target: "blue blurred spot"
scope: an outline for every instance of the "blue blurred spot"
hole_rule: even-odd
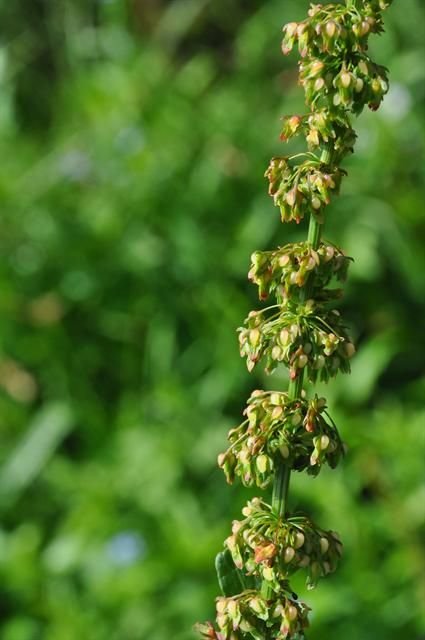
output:
[[[138,560],[142,559],[146,553],[146,544],[143,538],[138,533],[131,531],[124,531],[117,534],[110,539],[106,546],[106,552],[108,557],[115,566],[124,567],[132,565]]]

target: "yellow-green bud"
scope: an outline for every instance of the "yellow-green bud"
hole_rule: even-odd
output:
[[[252,346],[255,347],[257,346],[260,340],[261,335],[259,330],[257,329],[252,329],[249,333],[249,341]]]
[[[290,257],[286,254],[283,254],[285,255],[279,257],[279,261],[278,262],[279,266],[283,267],[287,265],[290,261]]]
[[[232,599],[231,598],[228,602],[227,611],[230,616],[230,617],[234,617],[237,615],[238,611],[238,607],[236,601]]]
[[[284,329],[280,331],[279,338],[282,344],[285,346],[287,345],[290,339],[290,337],[289,332],[285,329]]]
[[[218,597],[216,603],[216,609],[217,613],[223,613],[226,611],[227,605],[227,599],[222,597]]]
[[[328,551],[329,547],[329,543],[327,539],[327,538],[322,537],[321,539],[320,537],[320,545],[321,553],[324,554]]]
[[[308,363],[308,359],[307,355],[303,354],[298,357],[297,362],[298,368],[304,368],[307,364]]]
[[[341,72],[341,83],[344,88],[348,88],[350,86],[352,79],[352,78],[351,74],[347,72],[343,72],[342,74]]]
[[[263,454],[257,457],[256,462],[257,469],[261,472],[259,473],[264,473],[267,471],[269,464],[269,457]]]
[[[274,360],[279,360],[282,358],[283,352],[281,348],[277,345],[275,345],[272,349],[271,355]]]
[[[291,547],[287,547],[284,552],[284,562],[286,563],[290,563],[293,559],[295,555],[295,550]]]
[[[358,67],[360,71],[363,75],[368,75],[369,71],[367,63],[365,61],[361,60],[358,65]]]
[[[327,35],[332,39],[336,32],[336,25],[334,21],[328,21],[325,26],[325,30]]]
[[[281,405],[282,403],[282,397],[280,393],[274,392],[270,394],[270,403],[273,405]]]
[[[356,350],[354,344],[350,342],[349,342],[345,344],[345,351],[348,358],[350,358],[354,355]]]
[[[322,435],[320,441],[320,448],[323,450],[327,449],[329,445],[330,441],[329,437],[326,435]]]
[[[322,204],[320,199],[316,196],[314,196],[311,201],[311,206],[312,204],[313,209],[317,210],[321,208]]]
[[[302,419],[301,415],[297,412],[295,413],[294,413],[292,417],[291,422],[293,426],[297,426],[301,423]]]
[[[282,406],[275,406],[271,414],[272,419],[278,419],[282,416],[283,412],[283,410]]]
[[[298,531],[295,537],[295,544],[294,542],[295,549],[298,549],[302,547],[304,543],[305,539],[305,537],[303,533]]]
[[[322,369],[325,364],[325,359],[323,355],[318,355],[315,360],[315,364],[314,365],[316,369]]]
[[[292,22],[287,24],[283,27],[284,32],[285,30],[286,32],[286,34],[291,37],[292,36],[294,35],[297,30],[298,26],[298,23],[294,22]]]
[[[259,599],[259,598],[254,597],[249,601],[249,605],[252,610],[257,613],[262,613],[264,608],[264,606],[260,600]]]
[[[294,621],[296,619],[298,615],[298,611],[296,607],[292,605],[290,605],[287,610],[287,616],[290,621]]]
[[[362,79],[358,77],[355,83],[355,91],[359,94],[362,90],[364,86],[364,83]]]

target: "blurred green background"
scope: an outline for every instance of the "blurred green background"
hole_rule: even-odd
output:
[[[285,373],[249,375],[239,357],[235,329],[257,302],[255,288],[246,281],[250,252],[306,237],[306,224],[281,226],[262,177],[270,156],[288,153],[278,140],[280,116],[304,111],[295,58],[280,55],[281,25],[304,17],[308,4],[299,0],[61,0],[0,1],[2,31],[0,51],[0,199],[0,640],[189,640],[193,622],[212,617],[217,589],[213,560],[246,498],[260,493],[226,485],[215,455],[224,448],[227,430],[238,423],[249,392],[256,387],[286,389]],[[387,34],[372,41],[372,54],[391,71],[392,89],[378,113],[365,112],[355,124],[359,135],[355,155],[344,164],[349,174],[340,197],[330,207],[325,235],[355,258],[342,307],[359,347],[351,377],[339,378],[323,390],[350,451],[342,467],[314,478],[292,476],[291,507],[308,511],[325,527],[339,530],[346,546],[342,568],[307,595],[300,580],[297,587],[313,610],[310,640],[419,640],[425,638],[423,537],[424,531],[425,254],[424,179],[424,9],[422,0],[398,0],[386,15]]]

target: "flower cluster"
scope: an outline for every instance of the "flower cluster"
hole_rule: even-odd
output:
[[[294,221],[299,222],[306,213],[312,213],[318,220],[322,221],[321,213],[324,207],[329,204],[331,194],[337,194],[339,190],[341,179],[345,172],[337,167],[331,168],[325,166],[314,154],[310,154],[310,158],[299,164],[294,165],[290,163],[291,158],[283,157],[273,158],[265,174],[269,181],[269,195],[273,196],[274,205],[280,208],[282,222]]]
[[[288,54],[297,43],[302,59],[300,66],[300,82],[304,87],[307,104],[313,108],[322,106],[328,108],[342,107],[357,114],[361,112],[366,104],[373,109],[377,109],[388,89],[388,82],[385,68],[372,62],[366,53],[369,34],[382,32],[381,11],[386,3],[364,2],[361,9],[354,6],[334,5],[312,5],[309,14],[309,18],[299,23],[293,22],[285,25],[282,49],[284,54]]]
[[[303,59],[308,55],[325,56],[338,56],[349,57],[352,53],[367,51],[369,34],[382,32],[382,21],[380,10],[387,7],[380,5],[388,5],[388,2],[369,2],[365,0],[361,10],[353,6],[335,5],[312,5],[308,13],[308,18],[300,23],[292,22],[283,27],[284,37],[282,44],[282,50],[285,56],[298,44],[299,53]]]
[[[304,631],[308,626],[307,616],[309,609],[305,604],[297,601],[283,594],[274,594],[271,599],[266,598],[256,591],[248,590],[239,595],[231,597],[221,597],[216,599],[217,622],[218,632],[210,622],[197,627],[204,639],[215,640],[241,640],[248,637],[258,640],[264,640],[264,638],[272,638],[276,640],[284,640],[288,638],[304,638]]]
[[[280,139],[285,142],[291,138],[302,133],[305,136],[309,149],[313,151],[319,147],[328,144],[332,141],[334,147],[333,158],[335,163],[340,162],[347,153],[352,152],[356,138],[356,135],[352,127],[347,114],[343,111],[340,113],[331,113],[329,109],[323,108],[312,112],[306,115],[299,115],[285,116],[282,118],[283,122]]]
[[[331,468],[335,468],[344,452],[344,448],[336,427],[327,412],[325,399],[316,396],[310,401],[304,398],[296,399],[289,398],[287,393],[256,390],[252,393],[245,410],[246,420],[240,425],[230,431],[228,437],[230,445],[227,451],[219,455],[219,465],[223,470],[229,483],[233,482],[234,477],[238,475],[245,486],[256,485],[264,489],[272,480],[272,472],[278,461],[284,459],[294,470],[301,471],[306,470],[311,475],[318,475],[323,464],[328,464]]]
[[[227,450],[218,456],[218,462],[230,484],[237,476],[245,486],[267,487],[273,481],[272,506],[255,497],[242,511],[243,520],[233,522],[232,531],[215,562],[223,597],[217,599],[216,624],[208,623],[197,627],[204,640],[304,640],[308,609],[291,590],[289,579],[299,569],[307,571],[307,588],[313,588],[319,579],[335,570],[343,551],[338,534],[320,528],[304,515],[288,515],[289,474],[295,470],[317,475],[325,463],[334,469],[344,454],[344,447],[335,425],[327,411],[325,398],[306,396],[305,382],[326,381],[340,372],[348,372],[355,349],[339,313],[332,305],[342,292],[333,283],[345,280],[350,260],[337,246],[321,240],[325,210],[331,199],[338,194],[344,171],[339,164],[353,149],[356,137],[349,118],[367,106],[377,110],[388,88],[386,68],[371,61],[367,53],[369,35],[383,31],[382,12],[393,0],[348,0],[332,4],[311,4],[307,19],[284,26],[283,53],[287,55],[297,44],[300,54],[299,81],[304,90],[309,112],[305,115],[291,115],[283,118],[281,140],[285,142],[300,134],[306,138],[307,151],[296,155],[273,158],[265,174],[269,182],[269,194],[280,211],[282,222],[299,222],[305,217],[309,218],[308,240],[252,254],[248,278],[258,286],[260,301],[274,295],[276,303],[257,311],[251,311],[239,331],[240,352],[250,371],[262,360],[269,374],[281,363],[289,369],[290,383],[287,392],[255,390],[249,398],[242,423],[229,432]]]
[[[251,255],[251,268],[247,277],[259,287],[259,300],[264,300],[273,292],[280,303],[285,302],[294,292],[303,288],[309,275],[313,274],[311,297],[322,301],[337,296],[339,292],[327,292],[326,288],[334,277],[340,281],[345,280],[350,260],[341,250],[333,244],[321,242],[316,251],[308,242],[291,243],[273,251],[257,251]]]
[[[361,112],[366,104],[373,110],[377,109],[388,90],[388,81],[385,67],[374,63],[365,54],[356,54],[351,60],[344,60],[340,65],[331,60],[307,59],[300,64],[300,82],[304,88],[307,104],[311,106],[316,105],[329,108],[340,106],[357,114]]]
[[[280,362],[289,367],[291,380],[297,378],[301,370],[305,370],[310,381],[314,382],[318,379],[326,382],[340,371],[347,374],[350,370],[350,358],[355,354],[355,348],[348,335],[337,310],[330,310],[310,299],[304,303],[294,304],[289,301],[282,305],[277,305],[258,311],[251,311],[245,322],[245,327],[239,329],[240,355],[246,357],[247,367],[250,372],[264,356],[266,373],[272,373]]]
[[[273,512],[271,507],[258,498],[253,498],[242,511],[246,519],[233,522],[232,535],[226,539],[225,545],[231,552],[235,565],[249,575],[255,575],[268,583],[273,591],[279,592],[290,576],[299,569],[305,569],[307,573],[307,586],[310,590],[315,587],[319,578],[335,571],[342,553],[342,545],[336,532],[322,530],[304,516],[289,516],[284,520]]]

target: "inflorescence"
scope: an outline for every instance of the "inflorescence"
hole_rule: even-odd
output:
[[[308,624],[308,608],[292,591],[289,580],[299,570],[306,571],[307,588],[314,588],[319,579],[335,571],[342,553],[340,537],[334,531],[325,531],[303,514],[287,512],[287,499],[290,471],[297,471],[316,476],[324,465],[335,468],[346,451],[323,397],[308,396],[304,384],[328,380],[340,372],[348,373],[355,348],[342,318],[335,305],[343,293],[337,285],[345,280],[351,259],[339,247],[321,238],[326,209],[339,190],[346,173],[340,165],[345,156],[353,151],[356,135],[351,124],[351,114],[359,115],[366,106],[376,111],[388,89],[387,69],[371,60],[368,54],[368,36],[383,32],[382,12],[391,4],[391,0],[347,0],[344,4],[312,4],[305,21],[285,25],[282,51],[286,56],[297,46],[300,55],[299,82],[304,90],[308,114],[284,116],[280,138],[285,142],[300,134],[306,139],[307,152],[273,158],[265,174],[269,182],[269,193],[280,212],[282,222],[309,220],[308,239],[269,251],[256,251],[252,256],[248,277],[258,288],[260,301],[275,298],[269,306],[250,312],[239,332],[240,351],[249,371],[261,363],[270,374],[282,363],[289,371],[290,384],[287,392],[256,390],[250,396],[241,425],[229,430],[227,450],[219,455],[218,462],[230,484],[237,478],[246,486],[267,487],[273,483],[272,504],[255,497],[242,510],[243,520],[234,520],[232,530],[215,562],[223,595],[216,600],[216,624],[210,622],[196,626],[202,637],[211,640],[303,640]]]

